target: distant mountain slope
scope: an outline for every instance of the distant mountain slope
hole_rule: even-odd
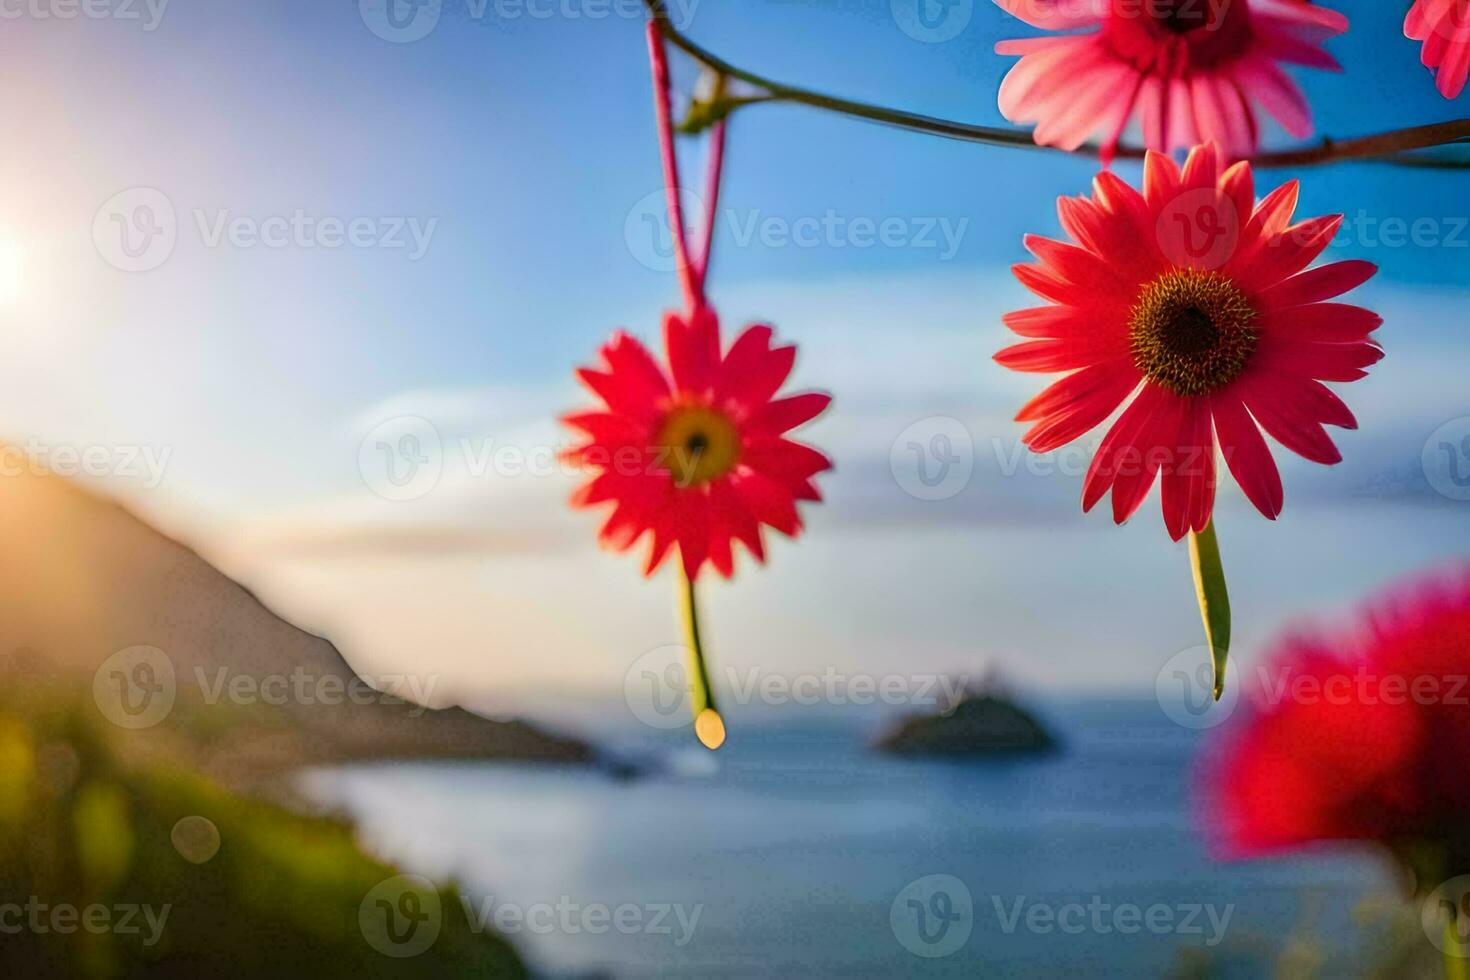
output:
[[[362,682],[331,643],[288,624],[190,549],[155,530],[120,506],[55,476],[0,476],[0,672],[6,684],[84,683],[93,687],[99,712],[116,723],[120,741],[140,750],[179,755],[197,767],[240,783],[298,765],[389,758],[480,758],[584,762],[594,757],[588,745],[519,722],[487,720],[460,709],[432,710],[381,696]]]

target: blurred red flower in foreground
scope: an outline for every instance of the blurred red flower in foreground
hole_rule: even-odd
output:
[[[1470,0],[1416,0],[1405,21],[1404,32],[1408,38],[1423,42],[1421,62],[1435,71],[1437,88],[1447,98],[1455,98],[1461,93],[1470,74]]]
[[[1035,142],[1072,150],[1096,134],[1102,137],[1105,163],[1130,119],[1138,114],[1147,148],[1164,151],[1215,141],[1232,160],[1247,157],[1257,148],[1259,129],[1254,103],[1262,104],[1292,136],[1305,137],[1312,133],[1311,113],[1303,93],[1279,66],[1284,62],[1340,71],[1339,63],[1320,47],[1321,42],[1348,29],[1343,14],[1296,0],[1232,0],[1222,3],[1199,0],[995,0],[1002,8],[1034,27],[1055,31],[1097,27],[1098,31],[1002,41],[995,46],[999,54],[1021,56],[1003,82],[998,99],[1001,112],[1013,122],[1036,123]]]
[[[1070,372],[1023,406],[1016,419],[1035,423],[1022,439],[1033,452],[1049,453],[1099,425],[1137,391],[1100,444],[1084,481],[1082,507],[1089,511],[1111,488],[1114,519],[1120,524],[1135,512],[1159,476],[1165,525],[1175,541],[1210,524],[1215,494],[1215,439],[1232,474],[1261,513],[1274,520],[1283,507],[1283,489],[1277,468],[1260,430],[1309,460],[1330,465],[1342,459],[1323,426],[1357,427],[1345,403],[1320,382],[1356,380],[1383,354],[1367,337],[1383,320],[1358,306],[1324,302],[1363,283],[1377,271],[1372,263],[1352,259],[1302,271],[1326,249],[1342,222],[1341,214],[1290,223],[1298,195],[1297,181],[1281,186],[1256,205],[1251,166],[1242,161],[1221,172],[1215,146],[1193,149],[1182,171],[1166,155],[1148,154],[1142,194],[1108,171],[1096,176],[1093,197],[1059,198],[1060,223],[1077,245],[1029,235],[1024,244],[1041,261],[1012,269],[1023,285],[1052,304],[1005,314],[1005,324],[1029,341],[999,351],[996,361],[1019,372]]]
[[[651,575],[677,543],[688,580],[693,581],[706,561],[727,578],[734,573],[733,541],[739,540],[759,562],[764,560],[762,524],[794,538],[802,528],[795,501],[821,499],[812,477],[832,467],[829,458],[815,449],[785,437],[785,433],[821,414],[831,397],[815,391],[774,399],[792,369],[796,352],[794,346],[772,346],[772,327],[749,326],[722,355],[717,316],[706,307],[691,315],[667,313],[664,323],[668,373],[639,341],[621,330],[601,350],[603,367],[578,369],[578,378],[605,403],[606,409],[569,414],[562,421],[585,434],[589,441],[565,454],[568,459],[597,473],[573,496],[573,506],[614,505],[599,537],[606,547],[627,551],[648,531],[652,541],[644,573]]]
[[[1420,884],[1433,888],[1434,876],[1470,873],[1470,781],[1465,778],[1470,752],[1470,562],[1445,574],[1413,583],[1375,602],[1357,624],[1331,633],[1299,634],[1284,641],[1263,673],[1248,720],[1228,730],[1204,782],[1216,848],[1224,856],[1241,857],[1265,854],[1317,841],[1360,840],[1385,843],[1420,873]],[[1433,854],[1429,867],[1415,859]]]

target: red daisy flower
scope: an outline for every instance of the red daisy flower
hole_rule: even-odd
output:
[[[1146,160],[1142,195],[1109,171],[1096,176],[1093,196],[1058,200],[1061,223],[1077,245],[1029,235],[1024,242],[1040,261],[1013,267],[1019,281],[1051,304],[1010,313],[1003,318],[1012,331],[1031,339],[996,354],[998,363],[1023,372],[1071,372],[1024,405],[1016,419],[1035,422],[1023,440],[1036,453],[1050,452],[1097,426],[1137,392],[1101,442],[1083,484],[1083,509],[1090,510],[1111,488],[1114,518],[1119,524],[1132,515],[1160,476],[1165,523],[1174,540],[1205,528],[1211,517],[1216,484],[1214,453],[1217,438],[1231,473],[1260,512],[1273,520],[1282,510],[1283,488],[1261,428],[1282,445],[1313,461],[1331,465],[1341,459],[1323,424],[1354,428],[1357,422],[1342,401],[1320,382],[1356,380],[1383,354],[1367,336],[1383,322],[1367,309],[1326,301],[1366,281],[1377,269],[1369,261],[1343,261],[1304,271],[1334,238],[1342,215],[1291,222],[1299,187],[1293,180],[1255,204],[1251,166],[1240,161],[1220,174],[1216,149],[1208,144],[1192,151],[1182,172],[1170,158],[1151,152]]]
[[[586,434],[589,441],[567,453],[570,460],[598,472],[573,496],[573,506],[614,505],[599,537],[603,544],[619,552],[631,548],[647,531],[652,539],[644,574],[651,575],[677,543],[688,579],[692,582],[706,561],[728,579],[735,569],[732,542],[739,540],[758,561],[764,561],[762,524],[794,538],[803,528],[795,502],[821,500],[813,478],[833,465],[823,453],[784,435],[819,415],[831,401],[827,394],[812,392],[774,398],[792,369],[796,352],[794,346],[772,346],[773,328],[761,324],[747,328],[722,355],[716,314],[704,307],[690,317],[670,312],[663,320],[668,372],[637,339],[620,330],[601,350],[603,369],[579,369],[578,378],[605,403],[606,409],[566,415],[562,421]]]
[[[1319,44],[1348,28],[1344,15],[1296,0],[1227,0],[1223,4],[1201,0],[995,0],[1004,9],[1034,27],[1059,31],[1096,27],[1096,32],[1001,41],[997,53],[1022,57],[1006,76],[999,93],[999,108],[1010,121],[1035,124],[1034,141],[1073,150],[1094,135],[1102,137],[1104,160],[1110,157],[1128,123],[1137,113],[1147,148],[1165,151],[1215,141],[1232,160],[1247,157],[1257,148],[1259,130],[1254,104],[1259,103],[1292,135],[1302,139],[1312,132],[1311,114],[1302,92],[1280,67],[1281,62],[1338,70],[1342,67]]]
[[[1453,866],[1433,868],[1432,875],[1470,873],[1470,781],[1462,778],[1466,758],[1470,758],[1470,713],[1465,709],[1470,673],[1470,563],[1413,585],[1373,604],[1360,623],[1332,634],[1299,634],[1281,643],[1263,674],[1247,723],[1227,733],[1212,755],[1203,797],[1218,851],[1231,858],[1267,854],[1317,841],[1364,840],[1385,843],[1410,860],[1422,845],[1433,845]]]
[[[1470,74],[1470,0],[1416,0],[1405,21],[1404,32],[1408,38],[1423,42],[1421,62],[1435,72],[1437,88],[1447,98],[1455,98],[1461,93]]]

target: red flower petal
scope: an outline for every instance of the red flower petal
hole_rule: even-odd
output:
[[[1152,385],[1144,385],[1138,396],[1127,406],[1104,438],[1092,460],[1084,480],[1082,502],[1083,512],[1088,512],[1106,493],[1125,469],[1142,464],[1135,442],[1138,435],[1162,402],[1163,389]]]
[[[692,581],[696,579],[709,554],[711,533],[711,525],[708,501],[702,492],[684,492],[675,495],[676,505],[673,510],[680,555],[686,576]]]
[[[757,441],[747,445],[742,453],[742,462],[768,475],[779,477],[791,477],[803,480],[832,468],[832,463],[828,457],[812,447],[782,438]]]
[[[677,540],[671,517],[664,517],[653,525],[649,552],[643,570],[645,577],[653,575],[670,553]]]
[[[1188,156],[1180,178],[1180,189],[1184,192],[1198,189],[1215,188],[1219,177],[1219,163],[1216,148],[1213,142],[1206,142],[1192,150]]]
[[[1041,419],[1060,412],[1070,413],[1077,410],[1095,407],[1096,402],[1112,401],[1110,411],[1120,403],[1127,391],[1117,392],[1124,384],[1135,385],[1139,376],[1138,371],[1129,360],[1119,359],[1096,364],[1073,373],[1052,384],[1024,405],[1015,417],[1017,421],[1029,421]]]
[[[664,323],[665,345],[675,387],[681,390],[704,390],[712,385],[715,372],[720,360],[718,320],[714,312],[705,306],[688,318],[678,313],[667,313]]]
[[[1341,454],[1319,422],[1275,391],[1257,383],[1243,387],[1242,393],[1246,406],[1265,431],[1285,447],[1314,462],[1331,465],[1341,461]]]
[[[1290,181],[1274,190],[1259,204],[1241,232],[1235,253],[1221,271],[1230,279],[1240,281],[1240,270],[1252,268],[1261,252],[1290,225],[1299,195],[1298,181]],[[1273,284],[1268,282],[1259,284],[1260,288]]]
[[[776,480],[752,469],[744,469],[736,472],[730,479],[731,487],[744,505],[757,520],[788,536],[796,536],[800,531],[801,523],[796,511],[794,499],[790,491]]]
[[[1316,343],[1296,340],[1277,332],[1261,334],[1255,357],[1256,369],[1304,376],[1327,381],[1353,381],[1366,376],[1366,369],[1384,356],[1382,349],[1371,343]]]
[[[1180,174],[1177,166],[1172,159],[1163,153],[1150,150],[1145,156],[1144,179],[1144,196],[1152,212],[1157,216],[1178,196],[1180,189]]]
[[[1117,359],[1127,353],[1124,335],[1120,332],[1113,336],[1103,333],[1076,338],[1035,340],[1008,347],[994,355],[994,361],[1009,369],[1024,372],[1054,373],[1086,367],[1105,360]]]
[[[1023,239],[1024,246],[1040,259],[1050,274],[1071,284],[1090,290],[1114,292],[1123,287],[1115,272],[1098,256],[1084,249],[1035,235],[1026,235]]]
[[[1121,467],[1119,475],[1114,481],[1112,497],[1114,521],[1120,525],[1133,515],[1146,497],[1160,468],[1170,455],[1163,447],[1173,445],[1186,411],[1186,400],[1156,386],[1146,385],[1145,392],[1152,391],[1156,407],[1146,415],[1135,437],[1132,450],[1126,454],[1128,465]]]
[[[1249,266],[1237,265],[1235,273],[1240,283],[1248,290],[1254,292],[1279,282],[1301,271],[1323,252],[1336,234],[1343,220],[1343,215],[1331,215],[1309,219],[1291,226],[1256,251],[1253,262]]]
[[[1278,469],[1263,436],[1237,395],[1222,393],[1212,399],[1212,412],[1222,454],[1230,471],[1248,498],[1265,517],[1274,521],[1281,512],[1284,501],[1284,492]]]
[[[798,427],[815,418],[827,409],[831,401],[831,396],[824,393],[809,392],[771,401],[757,410],[750,418],[749,425],[752,430],[777,435]]]
[[[1349,343],[1362,341],[1382,324],[1382,318],[1372,311],[1352,305],[1328,303],[1317,303],[1269,311],[1259,323],[1261,329],[1291,340],[1333,343]]]
[[[1256,302],[1262,310],[1278,309],[1315,303],[1338,296],[1364,283],[1376,273],[1377,265],[1363,260],[1348,260],[1322,266],[1298,274],[1274,285],[1257,295]]]
[[[1022,440],[1033,452],[1044,453],[1060,447],[1084,434],[1105,420],[1138,385],[1139,373],[1131,364],[1125,367],[1119,366],[1127,362],[1116,361],[1100,366],[1107,369],[1108,373],[1099,379],[1098,385],[1064,407],[1059,407],[1022,436]]]
[[[611,411],[645,419],[656,411],[658,401],[669,394],[668,381],[648,351],[638,340],[620,330],[600,351],[609,370],[578,369],[577,377],[605,402]]]
[[[1229,167],[1221,177],[1219,187],[1231,206],[1228,217],[1238,225],[1246,220],[1252,214],[1255,205],[1253,172],[1249,163],[1241,160]]]
[[[1180,423],[1178,439],[1173,452],[1161,467],[1161,496],[1165,525],[1172,539],[1178,541],[1188,532],[1202,530],[1209,519],[1214,497],[1214,446],[1209,405],[1206,399],[1188,399],[1186,403],[1184,419]]]
[[[773,332],[769,326],[757,325],[748,328],[735,342],[727,354],[716,381],[715,394],[717,400],[732,399],[751,412],[765,404],[787,379],[794,365],[795,348],[790,346],[771,348]]]
[[[1122,311],[1116,320],[1100,318],[1095,310],[1053,305],[1012,311],[1003,315],[1003,322],[1013,331],[1022,337],[1054,338],[1073,337],[1081,335],[1090,336],[1101,330],[1113,330],[1123,337]],[[1105,303],[1108,298],[1100,296],[1099,301]]]
[[[722,526],[727,527],[736,540],[741,541],[757,562],[765,562],[765,551],[759,522],[739,497],[728,480],[718,480],[710,485],[710,499],[712,512],[718,514]]]

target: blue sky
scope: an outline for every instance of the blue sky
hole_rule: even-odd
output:
[[[666,588],[639,581],[633,562],[596,553],[591,519],[562,509],[566,480],[478,477],[452,457],[432,494],[390,502],[365,487],[358,447],[384,418],[429,416],[450,458],[458,438],[529,447],[554,443],[553,413],[581,401],[569,374],[619,324],[648,335],[677,296],[673,276],[640,262],[639,207],[660,187],[641,18],[591,15],[593,0],[543,2],[544,19],[451,0],[426,38],[398,45],[376,36],[355,2],[247,4],[167,4],[154,30],[123,18],[8,20],[0,44],[10,82],[11,141],[0,163],[0,256],[17,255],[19,287],[1,311],[11,343],[0,369],[0,408],[11,436],[55,444],[167,447],[171,456],[159,487],[120,477],[107,483],[161,525],[180,531],[289,612],[381,666],[419,646],[443,650],[448,686],[477,691],[542,677],[547,646],[565,677],[616,687],[625,663],[670,632]],[[989,655],[1038,685],[1149,679],[1164,656],[1198,641],[1183,557],[1162,532],[1154,500],[1126,530],[1077,512],[1078,476],[1009,477],[998,470],[1020,430],[1006,418],[1036,382],[1001,372],[988,358],[1003,342],[998,313],[1031,302],[1006,273],[1026,231],[1056,234],[1055,196],[1085,191],[1095,162],[947,141],[789,107],[758,106],[734,120],[711,296],[731,323],[766,317],[804,347],[798,382],[835,390],[838,408],[811,433],[840,463],[806,543],[777,551],[772,569],[713,591],[714,620],[730,620],[732,659],[782,656],[879,665],[902,661],[901,638],[929,625],[923,662],[961,667]],[[1463,373],[1470,244],[1465,174],[1345,165],[1258,175],[1258,187],[1303,178],[1301,214],[1347,211],[1350,234],[1329,255],[1371,258],[1384,272],[1355,298],[1385,312],[1387,360],[1344,394],[1365,425],[1339,441],[1349,461],[1333,471],[1286,461],[1288,517],[1273,529],[1225,496],[1221,540],[1261,559],[1237,571],[1252,641],[1297,610],[1336,606],[1378,582],[1463,548],[1465,505],[1434,494],[1417,468],[1423,443],[1439,425],[1470,414]],[[923,44],[902,32],[886,0],[857,4],[698,0],[688,33],[731,60],[780,79],[920,112],[1000,125],[994,93],[1011,60],[992,53],[995,40],[1035,33],[983,0],[953,40]],[[1345,136],[1466,115],[1467,103],[1441,100],[1399,28],[1406,3],[1335,0],[1353,29],[1329,44],[1347,74],[1298,71],[1323,133]],[[919,502],[899,489],[887,462],[898,433],[937,414],[962,420],[977,444],[975,477],[949,501]],[[94,223],[109,198],[144,187],[164,194],[176,215],[176,247],[150,271],[120,272],[94,240]],[[365,220],[380,246],[396,222],[428,231],[424,247],[271,248],[209,237],[219,221],[251,226],[301,210],[309,219]],[[899,222],[904,246],[855,247],[850,234],[807,248],[740,230],[826,219]],[[1385,219],[1432,219],[1439,246],[1378,242]],[[1126,600],[1098,581],[1113,556],[1138,575]],[[1064,606],[1028,605],[1005,588],[1012,569],[1017,591],[1057,589]],[[591,609],[579,623],[547,627],[570,592]],[[448,530],[454,545],[406,539],[402,528]],[[320,539],[365,541],[346,563]],[[1037,666],[1037,649],[1066,650],[1061,666]],[[675,81],[687,92],[695,73],[678,61]],[[701,147],[688,145],[686,169],[699,175]],[[859,575],[860,554],[890,575]],[[402,625],[384,642],[386,607]],[[1350,532],[1366,542],[1343,558]]]

